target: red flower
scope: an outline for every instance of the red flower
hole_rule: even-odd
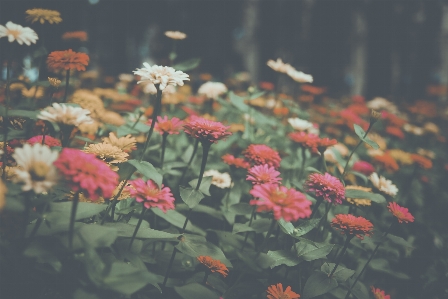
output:
[[[273,167],[268,166],[270,165],[264,164],[262,165],[257,165],[253,167],[248,170],[248,174],[246,180],[252,181],[253,184],[261,185],[262,184],[279,184],[282,179],[278,177],[281,174]]]
[[[275,219],[278,220],[282,218],[286,221],[296,221],[301,218],[308,218],[311,214],[311,201],[308,200],[304,194],[293,189],[288,189],[283,186],[279,186],[275,184],[265,184],[261,185],[254,185],[253,189],[249,193],[260,200],[250,200],[250,205],[258,205],[257,212],[268,212],[272,211]]]
[[[89,62],[89,57],[86,53],[74,52],[70,49],[65,51],[54,51],[50,53],[47,59],[47,65],[49,69],[53,71],[68,70],[73,70],[75,69],[79,71],[84,71],[86,70],[85,66],[87,66]]]
[[[274,84],[270,82],[263,81],[259,83],[260,88],[262,89],[271,91],[275,89],[275,88]]]
[[[345,196],[345,189],[343,185],[340,180],[333,176],[331,176],[328,172],[323,175],[319,173],[314,173],[309,175],[308,179],[305,183],[304,188],[309,192],[315,192],[316,197],[321,197],[327,201],[331,203],[337,204],[341,204]]]
[[[371,287],[372,292],[374,295],[375,299],[390,299],[390,295],[386,295],[385,293],[386,292],[377,288],[374,288],[372,285]]]
[[[253,165],[259,165],[266,164],[273,167],[278,168],[280,165],[281,159],[277,151],[274,150],[268,146],[263,144],[250,144],[247,148],[243,153],[248,161]]]
[[[388,133],[388,134],[396,137],[400,139],[404,139],[405,136],[403,131],[398,127],[394,126],[387,126],[386,129],[386,133]]]
[[[235,166],[237,168],[241,168],[246,169],[250,168],[250,164],[248,162],[241,158],[235,158],[233,155],[227,154],[223,156],[222,157],[223,162],[231,166]]]
[[[405,222],[406,223],[410,222],[414,222],[414,218],[412,214],[409,212],[407,208],[399,206],[397,203],[393,202],[389,202],[388,207],[389,211],[396,217],[400,224],[401,223]]]
[[[176,117],[174,117],[170,119],[165,115],[163,118],[160,116],[157,117],[157,121],[155,125],[155,130],[159,132],[161,134],[178,134],[181,129],[183,125],[183,121]],[[146,123],[150,126],[152,122],[152,120],[150,120]]]
[[[314,134],[310,134],[303,132],[293,132],[288,134],[288,137],[293,141],[300,144],[302,146],[306,148],[309,148],[313,153],[317,153],[318,151],[318,146],[319,138],[318,136]]]
[[[85,153],[77,149],[68,148],[64,148],[61,152],[58,158],[54,163],[70,186],[75,192],[79,191],[87,195],[90,199],[95,200],[101,196],[105,198],[110,198],[118,184],[118,174],[111,170],[109,166],[103,161],[98,159],[92,154]]]
[[[268,287],[267,291],[268,295],[267,296],[268,299],[296,299],[300,298],[300,295],[292,291],[290,286],[288,286],[284,291],[281,283],[276,284],[278,285],[272,285]]]
[[[88,39],[88,37],[87,32],[83,31],[74,31],[72,32],[66,32],[62,35],[62,39],[67,40],[75,39],[76,40],[83,41],[87,41]]]
[[[431,160],[423,156],[416,154],[411,154],[411,159],[420,166],[425,169],[429,169],[432,168],[433,165]]]
[[[52,147],[57,146],[61,146],[61,142],[57,139],[51,136],[47,135],[45,135],[45,137],[44,144],[49,146]],[[38,143],[42,144],[43,136],[44,135],[37,135],[27,140],[27,144],[28,143],[32,145]]]
[[[365,161],[358,161],[354,163],[352,169],[354,171],[359,172],[367,176],[370,176],[374,171],[375,173],[375,169],[373,165]]]
[[[338,143],[336,139],[322,138],[317,140],[317,147],[319,151],[319,152],[323,153],[329,147],[337,144]]]
[[[198,256],[197,259],[200,263],[207,267],[211,272],[216,272],[220,274],[224,277],[228,276],[228,271],[229,271],[225,264],[218,260],[216,260],[208,256]]]
[[[129,181],[130,186],[127,188],[130,193],[131,197],[135,197],[136,201],[144,203],[145,208],[149,209],[153,207],[156,207],[166,213],[168,209],[169,210],[175,208],[174,203],[174,198],[171,192],[170,188],[166,187],[159,188],[152,180],[145,181],[140,178],[135,180]]]
[[[371,236],[373,228],[373,224],[368,220],[363,217],[357,217],[353,215],[349,214],[338,214],[332,219],[331,226],[342,231],[341,233],[349,235],[356,235],[359,239],[363,239],[364,235]]]
[[[222,123],[213,121],[200,117],[192,115],[189,120],[184,126],[184,131],[189,135],[200,140],[202,142],[212,143],[216,143],[221,140],[233,134],[227,130],[231,127],[222,125]]]

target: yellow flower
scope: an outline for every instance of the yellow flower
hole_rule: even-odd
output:
[[[109,137],[105,137],[102,139],[104,143],[110,144],[119,148],[125,152],[129,152],[136,149],[136,138],[129,135],[122,137],[118,138],[113,132],[109,132]]]
[[[82,89],[80,89],[75,92],[72,96],[69,102],[78,104],[83,108],[88,110],[91,111],[91,116],[95,118],[99,118],[102,113],[104,113],[105,110],[103,102],[100,97],[99,97],[88,90]]]
[[[400,149],[392,149],[386,152],[391,156],[398,162],[403,165],[412,165],[414,162],[411,156],[411,154]]]
[[[26,11],[27,17],[26,15],[26,20],[31,22],[32,23],[39,21],[43,25],[46,21],[51,24],[55,23],[55,24],[59,23],[63,20],[62,19],[59,12],[54,10],[40,9],[36,8],[34,9],[30,9]]]
[[[385,139],[381,136],[379,134],[373,133],[369,133],[368,136],[369,138],[378,144],[379,148],[379,149],[384,150],[387,148],[387,144]],[[364,145],[368,148],[370,148],[370,146],[366,144]]]
[[[56,88],[60,86],[61,82],[62,81],[56,78],[48,77],[48,80],[51,86],[56,87]]]
[[[117,199],[119,201],[125,199],[130,198],[130,193],[129,188],[133,188],[132,187],[128,182],[125,188],[124,187]],[[82,193],[80,193],[79,196],[79,201],[82,202],[88,202],[100,204],[104,203],[105,201],[103,197],[99,197],[98,200],[93,201]],[[120,190],[125,181],[121,181],[120,183],[115,189],[111,198],[111,200],[113,200]],[[74,193],[73,193],[71,198],[68,199],[72,200]]]
[[[107,143],[101,143],[97,144],[91,144],[82,151],[94,154],[98,158],[102,160],[108,164],[114,171],[118,170],[118,166],[112,165],[127,161],[129,155],[122,150],[118,147]]]
[[[100,126],[100,124],[99,122],[94,120],[90,123],[82,123],[82,124],[78,126],[78,128],[81,132],[82,133],[90,135],[96,135],[97,132]]]
[[[40,86],[39,87],[35,86],[34,86],[29,89],[24,88],[23,90],[22,88],[22,95],[26,98],[32,98],[34,97],[38,99],[43,97],[44,93],[44,88]]]
[[[6,186],[3,182],[4,181],[0,181],[0,212],[4,207],[6,203],[5,196],[5,195],[7,191],[7,187]]]
[[[104,111],[103,113],[98,116],[99,120],[103,122],[103,123],[119,126],[123,125],[125,123],[125,119],[119,114],[115,112],[111,111]]]
[[[371,204],[371,200],[367,199],[348,198],[346,198],[347,202],[348,202],[351,204],[358,206],[370,206]],[[367,192],[371,192],[373,190],[370,188],[360,186],[348,185],[350,186],[346,186],[346,190],[359,190]]]

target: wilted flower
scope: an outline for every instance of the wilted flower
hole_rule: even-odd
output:
[[[44,135],[37,135],[27,140],[27,143],[31,145],[38,143],[42,144],[42,141],[44,141],[44,144],[50,147],[59,146],[61,146],[61,142],[57,139],[51,136],[47,135],[45,135],[45,140],[43,136]]]
[[[131,151],[136,149],[136,139],[130,135],[128,135],[118,138],[113,132],[109,132],[109,137],[106,137],[102,138],[103,142],[109,144],[110,144],[119,148],[123,151],[127,153],[131,152]]]
[[[389,202],[388,207],[389,211],[396,217],[400,224],[404,222],[406,223],[410,222],[414,222],[414,218],[407,208],[401,206],[394,202]]]
[[[216,186],[222,189],[225,188],[229,188],[231,185],[232,181],[230,176],[229,173],[220,173],[219,171],[215,170],[209,170],[205,171],[203,176],[206,177],[212,177],[212,182],[211,184]]]
[[[55,23],[55,24],[59,23],[63,20],[62,19],[59,12],[54,10],[42,9],[34,8],[36,9],[29,9],[25,11],[26,15],[27,13],[26,20],[31,22],[32,23],[39,21],[42,25],[46,22],[47,22],[51,24]]]
[[[186,38],[188,36],[184,33],[179,31],[166,31],[164,35],[172,39],[178,40],[182,40]]]
[[[260,185],[263,184],[279,184],[282,179],[282,178],[279,177],[280,173],[275,168],[265,164],[262,165],[258,165],[254,166],[248,170],[248,174],[246,178],[246,180],[250,181],[254,184]]]
[[[135,197],[136,201],[144,204],[145,208],[149,209],[153,207],[156,207],[166,213],[167,211],[175,208],[174,203],[174,198],[171,192],[170,188],[162,186],[160,189],[152,180],[145,181],[141,178],[129,181],[130,186],[127,187],[131,197]]]
[[[270,299],[296,299],[300,298],[300,295],[292,291],[291,287],[289,286],[284,290],[283,291],[283,286],[280,282],[276,285],[272,285],[268,287],[267,292],[268,293],[267,298]]]
[[[229,127],[224,125],[220,122],[211,121],[204,118],[195,116],[191,116],[189,121],[184,125],[184,131],[189,135],[200,140],[201,142],[212,143],[216,143],[220,140],[232,135],[232,133],[228,131]]]
[[[155,65],[151,66],[147,63],[143,63],[144,67],[136,70],[133,73],[142,77],[137,83],[148,81],[154,84],[160,84],[159,87],[160,90],[164,90],[168,85],[178,86],[183,86],[185,80],[190,80],[189,75],[184,73],[181,71],[176,71],[173,67],[161,66]]]
[[[248,162],[241,158],[237,158],[232,155],[228,154],[227,154],[223,156],[222,157],[223,162],[229,165],[230,166],[234,166],[237,168],[241,168],[246,169],[250,168],[250,164]]]
[[[339,179],[333,176],[328,173],[322,174],[318,173],[310,174],[303,187],[309,192],[314,192],[317,197],[320,197],[331,203],[337,204],[341,204],[345,196],[345,190],[344,186]]]
[[[228,89],[227,88],[223,83],[217,82],[206,82],[200,86],[198,90],[198,94],[203,95],[204,95],[208,98],[216,100],[220,95],[226,93]]]
[[[369,178],[375,188],[389,195],[394,196],[398,193],[398,188],[389,180],[382,176],[379,177],[377,173],[375,172],[369,176]]]
[[[313,82],[313,78],[311,75],[303,73],[303,72],[295,70],[296,69],[291,69],[287,71],[287,75],[291,77],[294,81],[301,83],[311,83]]]
[[[56,88],[60,86],[61,82],[62,81],[56,78],[48,77],[48,80],[51,86],[56,87]]]
[[[83,123],[89,123],[93,121],[89,115],[90,111],[83,108],[65,104],[53,103],[53,105],[46,108],[39,113],[37,117],[39,119],[45,120],[61,124],[69,125],[78,126]]]
[[[216,260],[208,256],[198,256],[197,259],[200,263],[207,267],[211,272],[216,272],[220,274],[224,277],[228,276],[228,271],[229,271],[225,264],[218,260]]]
[[[280,165],[281,159],[278,152],[266,145],[262,144],[250,144],[247,148],[243,153],[248,161],[253,165],[261,165],[266,164],[273,167],[278,168]]]
[[[375,298],[376,299],[391,299],[390,295],[386,295],[384,291],[377,288],[375,288],[372,286],[371,285],[371,290]]]
[[[10,21],[8,21],[5,26],[0,25],[0,37],[8,37],[8,42],[12,42],[16,40],[21,46],[24,43],[30,47],[31,43],[35,44],[38,39],[38,37],[35,31],[28,27],[23,27]]]
[[[362,240],[364,237],[364,235],[371,236],[373,228],[373,224],[368,220],[363,217],[357,217],[353,215],[349,214],[337,214],[330,224],[335,228],[342,231],[341,233],[349,235],[354,235]]]
[[[125,153],[123,150],[116,146],[106,143],[99,143],[95,144],[91,144],[82,150],[87,153],[94,154],[98,158],[105,162],[110,166],[112,170],[116,171],[119,168],[114,164],[122,163],[128,160],[129,154]]]
[[[67,40],[75,39],[76,40],[83,41],[87,41],[88,39],[88,37],[87,32],[83,31],[74,31],[72,32],[66,32],[62,35],[62,39]]]
[[[278,58],[277,61],[271,60],[268,61],[267,64],[269,67],[278,72],[285,73],[289,72],[287,71],[290,70],[294,70],[294,66],[293,68],[290,64],[283,63],[282,59]]]

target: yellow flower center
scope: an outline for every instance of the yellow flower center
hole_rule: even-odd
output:
[[[278,205],[282,206],[286,206],[287,205],[285,201],[286,201],[287,197],[287,194],[283,192],[279,191],[276,191],[271,195],[270,200]]]
[[[20,33],[20,31],[16,30],[9,30],[8,33],[14,36],[15,40],[16,39],[19,37]]]
[[[36,161],[38,162],[34,162],[29,171],[30,176],[33,181],[44,181],[46,177],[46,174],[49,172],[50,168],[47,163],[40,161]]]

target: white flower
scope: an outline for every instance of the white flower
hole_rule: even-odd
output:
[[[15,160],[18,166],[15,170],[15,174],[14,181],[17,182],[24,183],[22,190],[27,191],[33,190],[37,194],[48,191],[57,181],[57,172],[53,163],[58,157],[58,151],[52,151],[47,145],[43,145],[39,143],[32,145],[26,144],[21,148],[17,148],[12,156]]]
[[[265,107],[269,109],[271,109],[275,108],[276,104],[277,106],[277,101],[273,98],[269,98],[266,102]]]
[[[230,173],[220,173],[219,171],[215,170],[207,170],[209,171],[205,171],[203,176],[206,177],[212,176],[212,184],[222,189],[231,187],[231,178],[229,174]]]
[[[134,80],[134,76],[133,74],[123,73],[119,75],[119,80],[124,82],[129,83],[133,81]]]
[[[298,118],[290,118],[289,117],[288,122],[295,130],[302,131],[306,131],[312,128],[313,128],[313,123],[309,122],[309,121]]]
[[[31,43],[35,44],[38,39],[38,37],[35,31],[28,27],[23,27],[20,25],[13,23],[10,21],[6,23],[6,26],[0,25],[0,38],[8,36],[8,42],[12,42],[16,40],[21,46],[24,43],[29,46]]]
[[[143,63],[144,68],[138,69],[133,72],[136,76],[137,75],[141,76],[141,80],[136,83],[148,81],[154,84],[160,84],[160,90],[164,90],[167,85],[171,85],[176,86],[176,85],[183,86],[184,84],[183,80],[190,80],[189,75],[184,73],[181,71],[176,71],[173,67],[161,66],[155,65],[151,66],[147,63]]]
[[[269,60],[267,63],[268,66],[277,72],[286,73],[290,70],[296,70],[291,65],[283,62],[282,59],[278,58],[276,61],[272,60]]]
[[[287,75],[291,77],[294,81],[301,83],[311,83],[313,82],[313,78],[311,75],[303,73],[303,72],[295,70],[296,69],[291,69],[287,71]]]
[[[94,120],[89,116],[90,112],[89,110],[81,108],[82,107],[63,104],[53,103],[53,105],[44,109],[39,113],[38,118],[41,119],[46,120],[57,123],[68,125],[78,126],[84,123],[90,123]]]
[[[371,174],[369,178],[375,188],[389,195],[394,196],[398,193],[398,188],[389,180],[382,176],[379,177],[377,173],[376,174],[375,172]]]
[[[415,135],[420,136],[424,134],[424,129],[420,127],[413,125],[406,123],[408,124],[404,124],[403,127],[404,131]]]
[[[398,111],[396,105],[384,98],[380,97],[377,97],[372,100],[368,102],[366,104],[369,109],[372,109],[378,111],[385,110],[391,113],[396,114]]]
[[[223,83],[217,82],[206,82],[200,86],[198,90],[198,94],[205,95],[207,98],[216,100],[220,95],[225,93],[228,91],[227,87]]]
[[[166,31],[164,35],[172,39],[181,40],[185,39],[188,36],[184,33],[179,31]]]

